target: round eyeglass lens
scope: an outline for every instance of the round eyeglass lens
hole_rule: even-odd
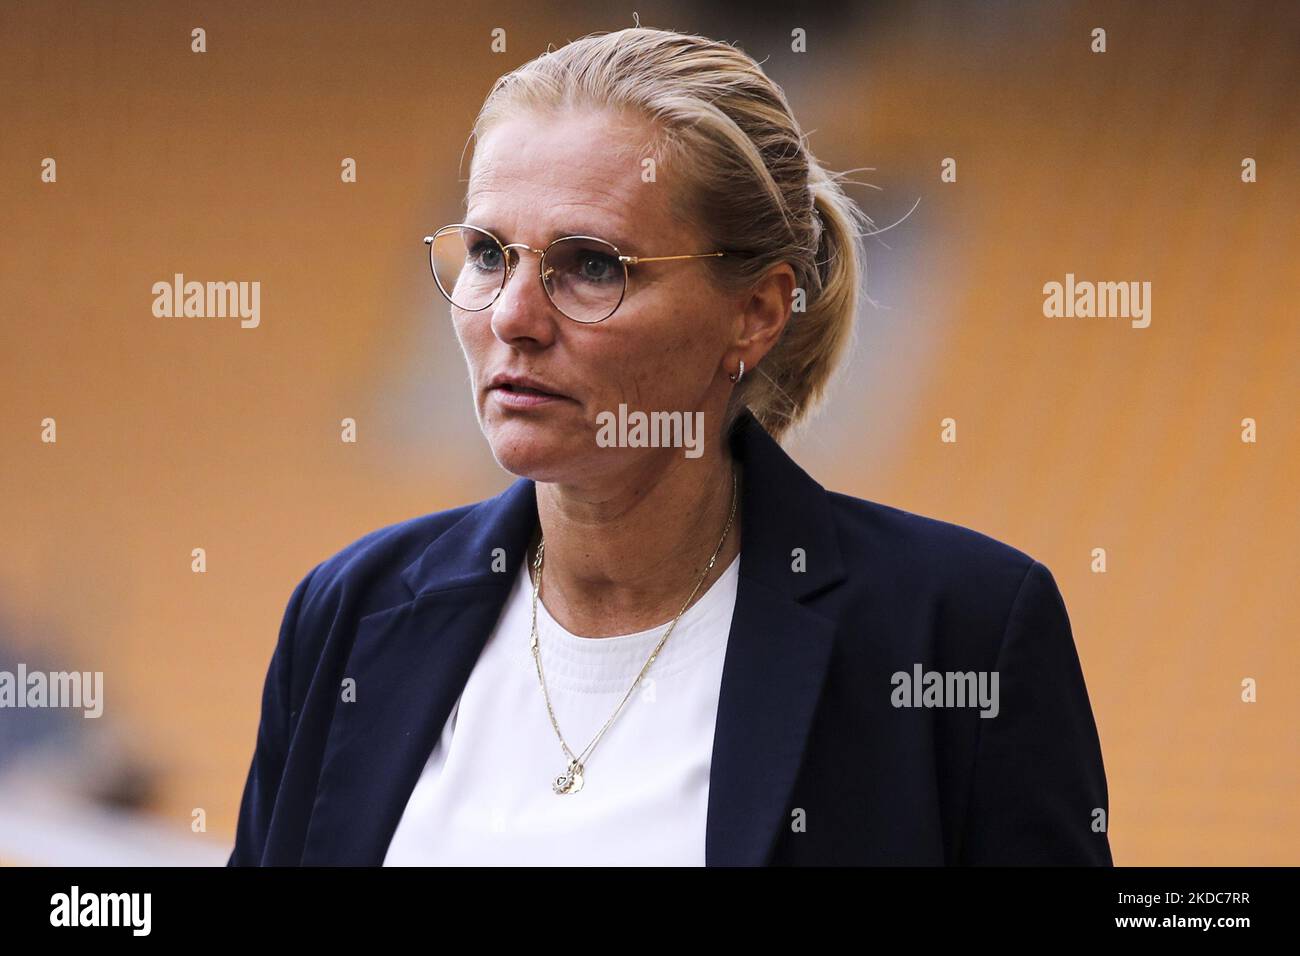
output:
[[[623,300],[626,284],[626,266],[619,258],[615,247],[601,240],[581,237],[571,237],[558,240],[547,249],[541,266],[546,291],[557,308],[571,319],[586,323],[598,322],[610,316]]]
[[[505,255],[499,243],[489,234],[473,227],[465,226],[451,226],[437,232],[430,244],[430,264],[436,282],[445,297],[456,307],[469,311],[481,310],[492,303],[503,287],[505,272]]]

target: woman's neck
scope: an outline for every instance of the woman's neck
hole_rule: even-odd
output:
[[[570,633],[593,638],[632,633],[664,624],[676,617],[718,546],[731,509],[733,461],[728,453],[688,460],[675,453],[653,460],[595,489],[548,483],[537,484],[537,500],[541,532],[546,538],[540,599],[550,614]],[[736,513],[714,565],[691,601],[696,602],[728,567],[740,550],[743,476],[735,462],[737,481]],[[536,535],[529,553],[530,568],[536,554]]]

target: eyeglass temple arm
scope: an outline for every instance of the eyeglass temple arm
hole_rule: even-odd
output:
[[[619,260],[630,265],[635,265],[639,263],[665,263],[670,260],[677,259],[713,259],[717,256],[725,256],[728,252],[697,252],[697,254],[685,256],[628,256],[620,255]],[[433,246],[433,235],[424,235],[424,246]]]
[[[710,253],[687,255],[665,256],[653,257],[620,255],[620,260],[628,264],[635,264],[645,262],[663,261],[709,257],[720,257],[729,254],[724,251]]]
[[[620,260],[625,263],[633,265],[645,262],[666,261],[710,257],[720,257],[728,255],[724,250],[710,253],[685,255],[651,257],[619,255]],[[431,245],[434,240],[435,236],[424,236],[423,243]]]

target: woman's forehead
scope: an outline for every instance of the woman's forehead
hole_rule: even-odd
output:
[[[489,131],[476,151],[466,194],[466,221],[494,232],[504,242],[544,243],[562,235],[586,234],[604,238],[623,248],[646,245],[640,237],[653,237],[674,232],[666,187],[656,178],[646,181],[639,152],[619,133],[597,128],[585,142],[573,138],[575,122],[548,127],[511,120]],[[520,228],[529,233],[527,237],[512,234]]]
[[[602,191],[634,198],[637,194],[656,191],[640,188],[657,184],[644,182],[645,160],[654,158],[644,135],[627,131],[626,127],[601,125],[591,117],[569,117],[552,123],[530,122],[519,119],[503,121],[488,132],[475,150],[470,172],[470,189],[502,188],[503,184],[518,184],[522,187],[557,190],[569,188],[585,192]]]

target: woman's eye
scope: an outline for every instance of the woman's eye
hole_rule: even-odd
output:
[[[500,249],[489,244],[483,243],[475,246],[469,250],[468,259],[475,267],[491,272],[500,266]]]
[[[616,263],[610,256],[601,253],[589,252],[582,256],[579,263],[580,273],[583,278],[594,281],[602,281],[612,278]]]

